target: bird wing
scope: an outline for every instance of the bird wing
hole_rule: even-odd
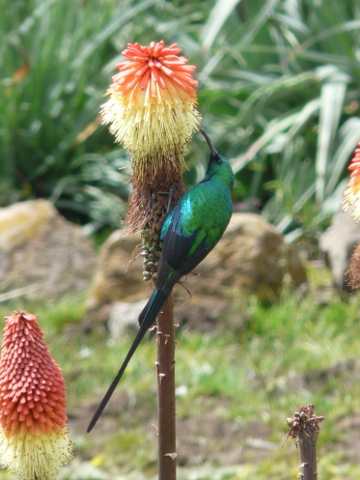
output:
[[[162,252],[159,263],[158,273],[156,286],[160,289],[166,285],[171,288],[182,276],[187,274],[193,270],[205,257],[211,249],[207,247],[206,236],[200,227],[192,232],[185,232],[183,226],[187,220],[179,205],[173,210],[170,224],[168,226],[163,242]]]

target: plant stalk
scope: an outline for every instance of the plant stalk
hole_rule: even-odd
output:
[[[290,427],[288,437],[294,439],[296,445],[300,450],[301,461],[299,478],[302,480],[318,480],[317,468],[316,445],[320,430],[320,423],[325,420],[323,416],[316,416],[314,410],[314,405],[310,404],[309,405],[300,407],[295,413],[293,417],[286,420],[287,425]]]
[[[173,296],[172,292],[165,302],[160,313],[157,318],[157,375],[158,397],[158,456],[159,480],[176,480],[177,453],[176,452],[176,415],[175,392],[175,343],[174,320]]]
[[[317,480],[318,477],[317,472],[316,446],[318,434],[312,425],[308,423],[303,430],[298,433],[299,444],[301,463],[301,467],[300,478],[303,480]]]

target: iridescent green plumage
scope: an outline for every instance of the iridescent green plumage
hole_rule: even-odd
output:
[[[126,357],[123,364],[100,404],[89,426],[88,431],[92,429],[100,416],[123,374],[128,363],[149,328],[154,324],[156,317],[175,284],[179,281],[181,277],[191,272],[206,256],[215,246],[223,234],[230,220],[233,210],[231,196],[231,192],[234,180],[234,176],[229,162],[217,152],[206,133],[201,129],[209,145],[211,152],[206,174],[203,180],[185,194],[166,218],[161,231],[161,238],[163,245],[159,262],[156,284],[154,291],[139,317],[140,328]]]

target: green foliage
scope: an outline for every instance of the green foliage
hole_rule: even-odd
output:
[[[91,228],[96,229],[105,224],[117,225],[124,210],[129,188],[126,182],[130,171],[118,172],[119,167],[123,168],[126,157],[116,149],[109,153],[113,140],[105,128],[99,126],[98,113],[119,53],[117,42],[122,46],[126,44],[129,27],[134,20],[141,22],[149,10],[156,2],[152,0],[115,2],[110,0],[99,3],[95,1],[77,2],[62,0],[16,0],[10,4],[3,0],[0,28],[5,34],[0,47],[1,79],[0,148],[2,153],[0,183],[2,192],[1,201],[3,205],[16,200],[37,197],[50,197],[61,210],[73,212],[72,216],[79,221],[91,220]]]
[[[162,38],[168,43],[178,42],[191,63],[197,64],[198,94],[205,127],[213,137],[222,154],[232,159],[238,180],[234,195],[242,209],[259,210],[282,231],[291,232],[290,239],[302,234],[315,235],[327,214],[339,208],[346,166],[360,136],[359,97],[360,69],[358,63],[360,20],[360,6],[351,0],[338,1],[286,0],[219,0],[215,2],[190,2],[143,0],[97,1],[46,0],[12,1],[0,0],[1,11],[0,28],[5,34],[0,46],[1,83],[0,142],[1,153],[0,204],[5,205],[19,199],[49,197],[61,211],[76,221],[88,224],[91,232],[105,225],[117,225],[126,207],[129,170],[117,170],[128,164],[126,153],[116,148],[107,129],[99,125],[98,112],[121,51],[129,40],[145,44]],[[202,175],[206,155],[202,139],[196,138],[189,148],[187,159],[190,170],[184,177],[191,185]]]
[[[40,197],[48,198],[68,217],[80,223],[87,223],[90,233],[106,225],[118,226],[125,210],[129,189],[128,179],[130,175],[128,155],[114,146],[114,140],[105,127],[100,126],[99,110],[122,50],[129,41],[140,41],[146,44],[154,39],[169,36],[174,32],[174,18],[179,29],[194,22],[195,5],[191,7],[153,0],[98,1],[46,0],[15,0],[10,4],[5,0],[0,0],[1,11],[0,28],[4,35],[0,48],[1,83],[0,100],[2,107],[0,114],[0,150],[2,154],[0,162],[0,205],[4,206],[18,200]]]
[[[263,213],[283,231],[287,232],[297,227],[301,227],[293,236],[316,229],[329,212],[338,210],[341,199],[337,190],[344,175],[344,170],[360,137],[359,96],[360,71],[358,61],[359,39],[359,5],[349,0],[340,3],[335,0],[326,2],[277,0],[229,2],[220,15],[223,2],[217,1],[201,34],[202,47],[207,54],[200,75],[201,82],[200,101],[206,124],[214,123],[218,141],[233,159],[234,168],[242,185],[237,191],[251,207],[258,198],[264,207]]]

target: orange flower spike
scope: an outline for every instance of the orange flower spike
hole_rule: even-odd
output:
[[[354,209],[352,215],[356,222],[360,221],[360,141],[354,153],[354,156],[348,168],[352,172],[350,176],[350,180],[347,188],[344,193],[345,200],[344,200],[342,208],[345,211],[349,206],[354,204]]]
[[[47,346],[43,340],[43,334],[37,322],[37,316],[23,311],[18,311],[5,318],[5,324],[0,365],[0,461],[21,479],[52,480],[61,468],[72,456],[71,445],[66,424],[66,404],[65,383],[60,369],[51,356]]]
[[[177,162],[183,163],[182,157],[187,143],[198,128],[201,118],[197,108],[197,98],[195,89],[199,83],[191,76],[197,67],[187,64],[188,60],[184,57],[176,55],[182,51],[175,43],[169,47],[164,47],[164,40],[157,43],[153,42],[148,46],[142,46],[137,43],[133,44],[129,43],[122,55],[129,59],[117,65],[119,72],[113,76],[113,81],[108,91],[110,98],[107,103],[102,106],[103,123],[110,124],[110,132],[114,134],[117,142],[122,143],[132,153],[134,165],[138,162],[153,162],[160,157],[167,158],[177,158]]]

